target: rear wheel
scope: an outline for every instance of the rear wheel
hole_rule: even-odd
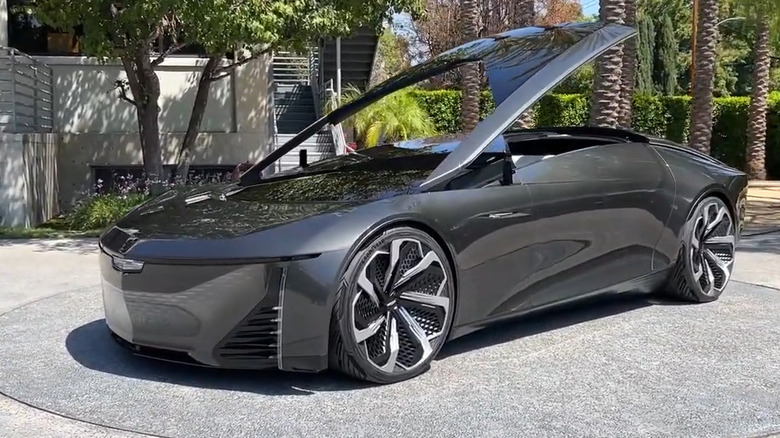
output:
[[[330,367],[357,378],[378,383],[392,383],[412,378],[427,370],[446,339],[452,322],[455,295],[452,272],[444,252],[432,237],[417,229],[405,227],[390,229],[375,238],[354,256],[341,283],[337,297],[331,331]]]
[[[682,247],[672,276],[666,290],[668,294],[677,299],[692,302],[708,302],[718,299],[729,282],[734,264],[736,241],[734,221],[728,206],[718,197],[707,197],[698,203],[684,227]]]

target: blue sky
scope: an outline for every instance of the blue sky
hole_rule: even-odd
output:
[[[579,0],[583,7],[583,14],[587,16],[593,14],[597,14],[599,10],[599,0]]]

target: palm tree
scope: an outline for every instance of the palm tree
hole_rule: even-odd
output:
[[[689,145],[709,155],[712,132],[713,118],[713,85],[716,59],[717,35],[718,0],[699,0],[697,31],[695,36],[696,40],[696,46],[691,109],[691,121]]]
[[[535,0],[518,0],[517,8],[518,12],[517,17],[518,18],[517,27],[521,27],[534,26],[536,18],[535,4]],[[518,126],[523,129],[528,129],[533,127],[534,119],[533,111],[530,107],[528,110],[521,114],[517,121]]]
[[[619,100],[621,93],[622,63],[623,51],[621,46],[616,46],[606,51],[596,60],[590,121],[590,125],[597,126],[615,127],[617,125],[620,107]],[[600,9],[600,20],[609,23],[623,23],[625,0],[601,0]]]
[[[405,88],[382,98],[345,120],[345,126],[353,130],[354,137],[360,148],[370,148],[386,142],[392,142],[420,138],[426,138],[434,136],[438,133],[434,124],[426,110],[422,107],[412,94],[413,88]],[[345,89],[342,98],[342,104],[347,104],[362,96],[363,92],[356,87],[350,86]],[[334,110],[336,105],[332,102],[328,102],[325,107],[326,113]]]
[[[475,63],[470,63],[461,67],[462,79],[462,92],[461,117],[462,129],[467,132],[473,130],[479,122],[480,108],[480,100],[479,89],[480,79],[479,66]],[[461,0],[461,10],[460,25],[462,32],[462,38],[466,41],[475,40],[478,35],[478,24],[479,11],[477,0]]]
[[[752,179],[766,180],[766,168],[765,157],[767,122],[767,98],[770,86],[770,71],[771,63],[770,40],[772,34],[780,31],[780,16],[776,13],[780,8],[780,0],[742,0],[737,10],[755,24],[756,30],[755,53],[755,61],[752,80],[753,88],[748,114],[747,153],[747,172]]]
[[[637,63],[637,43],[636,38],[630,38],[623,46],[621,88],[619,106],[618,124],[625,128],[630,128],[632,123],[632,98],[634,93],[636,77]],[[636,24],[637,4],[637,0],[625,0],[625,24],[634,27]]]
[[[770,29],[768,15],[763,15],[758,18],[756,33],[755,54],[755,62],[753,74],[753,89],[748,114],[747,157],[747,172],[751,178],[762,180],[766,179],[765,151],[767,123],[767,99],[770,83],[769,73],[771,60],[770,55]]]

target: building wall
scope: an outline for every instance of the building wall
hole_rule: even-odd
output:
[[[26,134],[0,133],[0,165],[0,226],[15,227],[31,227],[51,219],[56,213],[58,189],[57,164],[57,136],[53,134]]]
[[[39,56],[35,58],[52,67],[54,102],[54,131],[60,135],[59,170],[61,207],[66,208],[92,190],[92,166],[113,166],[142,165],[142,159],[135,107],[119,99],[113,84],[125,77],[122,67],[116,63],[101,65],[97,61],[82,57],[61,57]],[[247,160],[255,160],[269,152],[273,145],[273,116],[271,62],[270,57],[264,57],[240,67],[233,75],[213,84],[203,122],[193,155],[193,164],[212,165],[223,164],[234,165]],[[171,57],[158,68],[161,87],[160,129],[164,164],[175,164],[176,151],[184,136],[195,95],[199,74],[206,59],[191,57]]]

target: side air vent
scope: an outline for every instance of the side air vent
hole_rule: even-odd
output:
[[[223,366],[241,368],[248,367],[275,366],[278,362],[280,336],[281,330],[282,304],[280,298],[280,293],[284,279],[285,272],[284,268],[272,268],[269,272],[266,288],[266,295],[258,304],[217,346],[214,352],[215,357]]]
[[[236,328],[230,337],[222,344],[217,353],[220,358],[232,361],[239,360],[276,359],[280,316],[280,306],[274,307],[261,307],[255,308],[248,318],[244,320],[240,326]]]

